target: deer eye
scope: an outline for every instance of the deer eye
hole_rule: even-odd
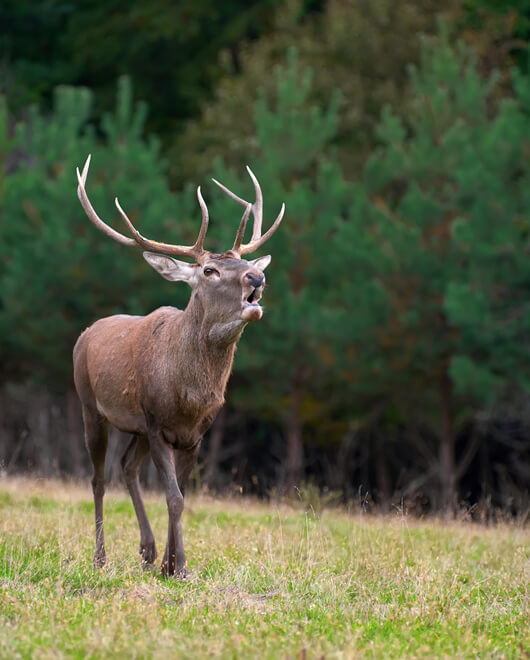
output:
[[[206,276],[211,276],[209,275],[215,274],[219,275],[219,273],[216,269],[208,267],[203,269],[203,271]]]

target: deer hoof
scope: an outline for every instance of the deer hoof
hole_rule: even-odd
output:
[[[156,559],[157,555],[156,546],[154,541],[143,544],[140,545],[139,553],[142,559],[142,565],[152,565]]]
[[[188,578],[190,574],[186,566],[185,566],[180,569],[175,571],[174,578],[180,580],[184,580]]]
[[[173,576],[174,572],[174,564],[169,563],[165,558],[164,559],[161,564],[160,569],[160,573],[162,577],[169,578]]]
[[[104,552],[99,552],[94,555],[93,564],[94,568],[96,569],[100,569],[104,567],[106,563],[106,553]]]
[[[179,569],[175,568],[175,566],[167,563],[168,562],[163,562],[161,566],[161,575],[166,578],[171,578],[179,580],[183,580],[187,578],[189,574],[185,565]]]

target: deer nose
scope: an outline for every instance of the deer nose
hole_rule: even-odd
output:
[[[263,283],[265,276],[264,274],[257,276],[251,273],[247,273],[246,278],[248,282],[252,287],[256,288],[260,287]]]

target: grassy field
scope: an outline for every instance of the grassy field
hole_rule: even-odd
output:
[[[504,658],[530,657],[529,610],[530,533],[516,526],[483,527],[461,523],[418,522],[399,515],[377,518],[326,510],[320,518],[297,508],[242,500],[215,500],[199,496],[189,498],[183,526],[191,576],[185,581],[166,581],[155,572],[142,571],[137,550],[139,537],[133,508],[124,491],[108,491],[105,501],[108,566],[99,572],[92,569],[93,535],[93,506],[88,485],[66,485],[54,482],[0,479],[0,658],[225,657],[251,658],[456,657]],[[161,555],[166,532],[166,515],[164,496],[152,494],[146,500]]]

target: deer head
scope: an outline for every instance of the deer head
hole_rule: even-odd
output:
[[[79,199],[88,217],[97,228],[120,244],[145,250],[142,255],[152,267],[167,280],[188,282],[193,291],[192,299],[201,304],[205,314],[214,322],[242,321],[247,322],[261,319],[263,311],[259,304],[265,284],[264,271],[272,259],[269,255],[248,261],[242,257],[253,252],[263,245],[274,233],[282,220],[285,208],[284,203],[273,225],[262,235],[263,207],[263,197],[259,183],[248,166],[247,170],[254,184],[256,199],[253,205],[236,195],[213,178],[215,183],[234,200],[245,208],[232,248],[221,254],[211,253],[203,248],[209,220],[208,209],[198,186],[197,197],[202,213],[202,222],[196,242],[191,246],[168,244],[144,238],[133,225],[116,198],[115,204],[132,237],[128,237],[113,229],[98,216],[88,198],[85,187],[90,161],[89,155],[81,173],[77,170]],[[250,241],[244,245],[243,240],[248,219],[251,211],[253,215],[253,229]],[[174,259],[175,256],[192,258],[194,263]]]

